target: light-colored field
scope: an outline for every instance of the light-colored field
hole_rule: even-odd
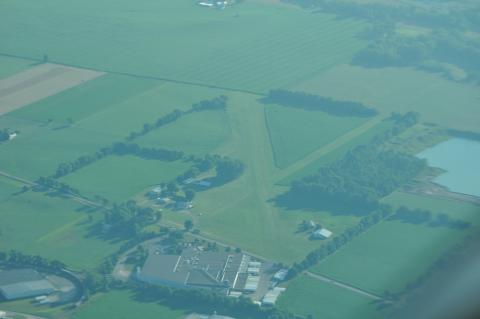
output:
[[[0,81],[0,116],[34,102],[56,94],[60,92],[95,78],[103,75],[103,73],[94,71],[67,67],[48,63],[36,66],[22,72],[9,77]]]
[[[295,87],[296,89],[331,97],[335,99],[358,101],[377,109],[383,114],[388,115],[392,112],[404,113],[410,111],[415,111],[421,114],[421,121],[439,124],[444,127],[480,132],[479,120],[480,116],[480,89],[478,85],[458,83],[444,79],[440,76],[407,68],[391,68],[371,69],[347,65],[342,65],[331,69]]]

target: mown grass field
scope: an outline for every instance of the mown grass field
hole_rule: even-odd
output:
[[[189,114],[175,122],[152,132],[147,135],[140,138],[136,141],[141,146],[182,151],[188,154],[202,155],[212,153],[223,143],[228,140],[231,132],[228,118],[226,112],[217,110],[215,111],[206,111]]]
[[[372,304],[372,300],[368,298],[344,289],[318,280],[304,275],[298,277],[288,284],[286,292],[280,296],[277,304],[280,308],[285,309],[304,316],[312,315],[315,318],[342,319],[348,319],[352,318],[361,319],[369,319],[382,318],[381,313],[376,310],[376,306]]]
[[[131,292],[127,291],[112,291],[106,294],[101,294],[94,297],[90,300],[80,309],[73,314],[71,318],[74,319],[100,319],[109,318],[124,319],[131,318],[154,319],[162,318],[169,319],[180,319],[187,315],[186,310],[172,309],[157,303],[151,303],[135,301]]]
[[[118,1],[106,0],[67,4],[59,0],[49,0],[43,4],[9,0],[2,2],[0,13],[0,35],[3,53],[39,58],[47,53],[51,61],[104,70],[153,76],[259,92],[264,92],[272,88],[285,87],[303,80],[339,63],[348,63],[353,55],[366,44],[355,36],[367,25],[358,20],[338,19],[332,15],[316,14],[286,5],[249,1],[223,11],[203,8],[189,0],[167,1],[143,0],[141,4],[123,0]]]
[[[356,238],[334,254],[312,268],[313,272],[326,275],[336,279],[381,295],[384,291],[399,292],[409,283],[414,282],[417,278],[425,273],[429,266],[435,262],[443,253],[470,234],[468,230],[459,230],[443,227],[431,227],[424,225],[417,225],[395,221],[384,221],[370,229],[365,233]]]
[[[0,178],[0,189],[2,189],[2,198],[0,202],[0,228],[1,232],[0,251],[7,251],[14,249],[27,254],[37,254],[47,258],[60,260],[73,269],[90,269],[96,267],[104,258],[117,250],[121,242],[114,243],[109,241],[100,240],[91,233],[91,226],[102,217],[101,212],[95,212],[87,213],[88,209],[82,205],[71,200],[51,197],[45,194],[31,191],[23,193],[20,186],[2,178]],[[87,214],[91,214],[92,220],[88,220]]]
[[[122,202],[131,198],[145,190],[149,187],[157,185],[163,182],[169,182],[175,179],[179,175],[185,172],[192,165],[182,161],[169,162],[143,159],[135,156],[127,155],[125,156],[110,156],[105,158],[75,172],[61,179],[61,181],[65,182],[73,187],[78,188],[82,194],[91,197],[95,195],[99,195],[115,202]]]
[[[8,77],[25,70],[29,68],[33,63],[34,62],[22,59],[13,58],[4,56],[0,56],[0,80]]]
[[[406,68],[393,68],[371,69],[346,65],[342,65],[331,69],[295,87],[298,90],[302,90],[319,94],[342,100],[354,100],[378,109],[383,114],[394,112],[402,113],[410,111],[416,111],[422,115],[421,120],[437,124],[446,127],[479,132],[478,118],[480,118],[480,111],[478,104],[480,93],[478,86],[471,84],[465,84],[453,82],[433,74]]]
[[[275,105],[268,105],[266,108],[266,119],[269,131],[270,138],[273,148],[276,165],[281,168],[285,167],[315,150],[331,142],[339,136],[345,133],[367,121],[365,118],[351,117],[342,117],[332,116],[320,111],[310,111]]]

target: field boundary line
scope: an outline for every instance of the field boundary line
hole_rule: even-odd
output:
[[[72,64],[57,62],[53,60],[49,60],[48,63],[64,66],[93,71],[126,76],[144,79],[156,80],[161,81],[185,85],[192,86],[208,88],[213,89],[218,89],[226,91],[236,92],[250,94],[263,97],[267,95],[265,93],[253,91],[245,89],[226,87],[198,82],[194,82],[161,77],[124,72],[109,70],[104,70],[97,68],[88,67]],[[41,64],[45,62],[40,59],[4,53],[0,53],[0,56],[8,57],[27,60]]]
[[[310,277],[338,287],[343,288],[356,293],[371,298],[369,299],[380,300],[385,300],[385,299],[375,293],[368,291],[364,289],[348,283],[332,278],[332,277],[319,274],[312,273],[306,270],[305,274]]]

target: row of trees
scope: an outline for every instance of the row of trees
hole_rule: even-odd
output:
[[[192,110],[198,112],[198,111],[215,110],[225,110],[227,106],[227,103],[228,99],[226,96],[222,95],[209,100],[204,100],[196,103],[192,105]]]
[[[415,224],[425,224],[431,227],[445,227],[462,230],[471,227],[471,223],[461,220],[457,219],[453,219],[449,216],[443,213],[435,214],[428,210],[416,209],[409,209],[403,206],[397,210],[397,212],[389,218],[393,220],[398,220],[403,222]]]
[[[352,240],[356,237],[363,233],[371,227],[377,224],[382,220],[392,215],[393,211],[390,206],[382,204],[377,209],[366,216],[362,217],[358,224],[347,229],[341,234],[335,237],[330,241],[323,245],[319,248],[309,253],[301,263],[294,263],[288,273],[287,279],[291,279],[306,270],[315,265],[320,261],[333,253]]]
[[[202,311],[207,308],[214,310],[221,314],[226,314],[240,318],[271,319],[298,319],[298,317],[286,311],[280,310],[274,307],[270,308],[261,308],[257,305],[253,303],[250,299],[243,296],[237,299],[228,297],[223,294],[207,289],[181,289],[159,286],[155,286],[144,283],[136,283],[134,286],[136,290],[136,297],[139,301],[148,302],[157,302],[160,300],[168,305],[197,310]]]
[[[303,92],[296,92],[279,89],[277,90],[271,90],[265,100],[268,103],[274,103],[286,106],[298,108],[315,111],[321,111],[335,116],[356,117],[370,117],[375,116],[378,112],[374,109],[367,107],[361,103],[348,101],[339,101],[329,98]]]
[[[75,195],[80,196],[80,191],[77,189],[72,187],[67,184],[54,179],[55,178],[49,177],[39,177],[35,182],[38,186],[45,189],[46,190],[55,190],[62,194],[67,195]]]
[[[62,262],[55,260],[49,260],[38,255],[30,255],[24,254],[15,250],[11,250],[8,252],[0,252],[0,263],[8,267],[26,267],[39,268],[50,271],[54,272],[58,272],[63,270],[67,267]]]

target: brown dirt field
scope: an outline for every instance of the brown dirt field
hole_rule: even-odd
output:
[[[105,73],[88,70],[46,63],[39,65],[9,77],[0,81],[0,116],[9,112],[73,87],[103,75]]]

